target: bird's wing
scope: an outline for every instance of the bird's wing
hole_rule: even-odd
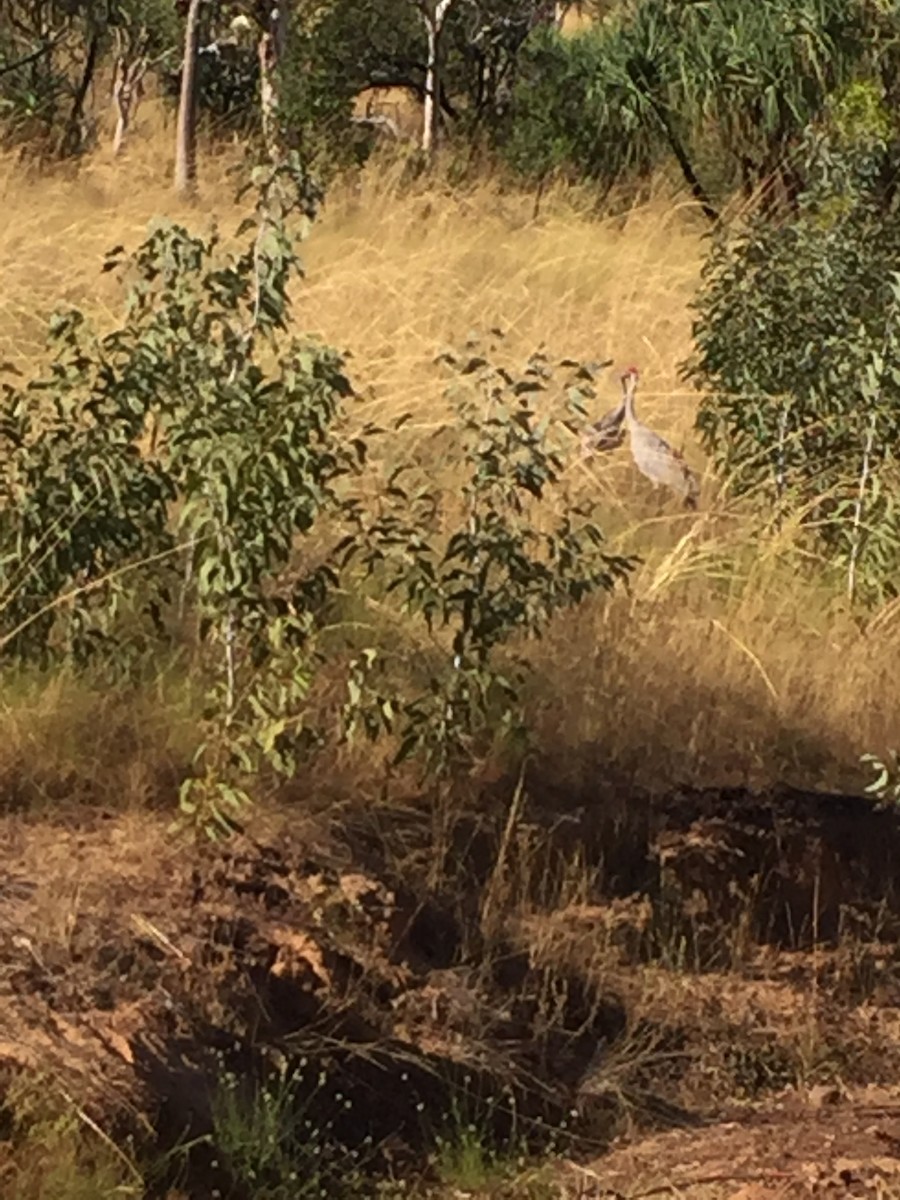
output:
[[[625,406],[623,401],[616,408],[612,409],[588,426],[584,433],[582,441],[585,453],[598,450],[611,450],[620,447],[624,440],[624,425]]]
[[[610,410],[589,426],[590,430],[598,432],[614,431],[623,424],[625,413],[625,405],[622,401],[618,406]]]
[[[596,451],[606,451],[616,449],[622,445],[625,437],[623,429],[599,429],[591,426],[584,434],[582,440],[583,451],[587,454]]]
[[[682,491],[685,502],[688,507],[695,508],[699,494],[699,478],[688,464],[681,451],[670,447],[668,451],[677,487]]]

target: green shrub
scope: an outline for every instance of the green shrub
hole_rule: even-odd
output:
[[[294,750],[304,740],[303,707],[311,670],[307,644],[314,616],[335,575],[323,558],[297,570],[294,545],[337,501],[336,482],[354,466],[360,450],[334,435],[343,399],[351,394],[339,354],[288,332],[290,282],[301,272],[290,221],[313,212],[317,198],[303,175],[289,166],[257,173],[257,211],[238,232],[249,237],[243,251],[228,254],[215,232],[205,240],[170,222],[161,224],[129,260],[114,251],[106,268],[124,267],[130,287],[121,326],[98,336],[77,309],[58,315],[51,332],[52,363],[48,373],[22,386],[6,384],[0,410],[0,647],[9,657],[82,662],[100,655],[123,667],[138,644],[185,636],[196,647],[197,665],[209,683],[206,728],[181,799],[185,811],[207,824],[247,801],[239,780],[253,778],[263,759],[279,770],[291,770]]]
[[[854,89],[836,108],[828,128],[808,134],[805,152],[805,185],[797,219],[775,225],[757,216],[738,232],[717,237],[708,261],[694,329],[697,351],[686,371],[706,392],[696,419],[701,438],[734,495],[755,495],[769,520],[799,519],[832,565],[845,573],[848,595],[893,593],[900,530],[895,499],[895,448],[900,430],[900,233],[896,213],[897,146],[886,141],[887,119],[876,98]]]

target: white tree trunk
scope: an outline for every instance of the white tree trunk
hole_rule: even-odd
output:
[[[427,157],[432,157],[437,147],[439,136],[440,73],[441,35],[445,17],[456,0],[416,0],[425,23],[427,40],[427,55],[421,147]]]
[[[174,187],[179,194],[185,195],[193,192],[196,182],[197,89],[196,85],[199,36],[199,16],[202,0],[190,0],[186,21],[184,44],[184,53],[177,124]]]
[[[114,157],[121,153],[126,134],[143,96],[143,78],[148,66],[148,60],[145,52],[146,42],[143,31],[136,46],[126,47],[125,40],[117,31],[117,55],[114,69],[113,90],[113,102],[117,116],[112,148]]]
[[[425,91],[423,111],[422,146],[423,152],[430,157],[433,153],[438,139],[438,113],[437,100],[440,81],[438,67],[438,39],[436,31],[432,25],[428,23],[427,30],[428,53],[425,83]]]
[[[117,118],[113,138],[112,150],[114,156],[118,156],[121,152],[123,146],[125,134],[128,126],[128,117],[126,108],[116,98]]]
[[[268,28],[263,32],[258,45],[258,53],[260,69],[260,99],[263,136],[269,158],[274,162],[282,156],[282,134],[280,112],[280,94],[278,71],[283,62],[288,40],[290,13],[290,0],[278,0],[277,6],[273,11]]]

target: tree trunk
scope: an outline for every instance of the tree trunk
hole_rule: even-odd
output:
[[[115,63],[112,96],[117,116],[112,148],[114,156],[118,156],[122,149],[125,136],[143,95],[143,78],[147,68],[146,39],[143,31],[135,46],[126,46],[126,39],[117,35],[117,55]]]
[[[439,81],[437,56],[438,42],[436,31],[430,23],[427,28],[428,52],[425,82],[425,93],[423,111],[422,150],[429,158],[433,153],[437,142],[438,132],[437,109],[437,100]]]
[[[99,34],[93,33],[90,40],[80,82],[73,98],[71,111],[58,149],[62,156],[78,153],[84,146],[85,140],[84,125],[84,105],[93,80],[99,56],[100,40]]]
[[[283,134],[280,112],[281,103],[279,70],[283,62],[287,44],[290,12],[289,6],[290,0],[280,0],[269,18],[269,26],[263,33],[258,45],[258,54],[260,70],[260,95],[262,130],[267,153],[271,161],[276,162],[281,158],[283,149]]]
[[[711,222],[717,223],[719,216],[694,168],[687,151],[678,134],[665,108],[654,99],[651,99],[654,110],[664,131],[671,150],[694,197],[704,214]]]
[[[114,90],[113,99],[116,110],[116,123],[113,137],[112,148],[113,155],[117,157],[121,152],[124,142],[124,138],[128,128],[130,116],[130,103],[126,98],[123,82],[117,78]]]
[[[439,101],[441,84],[440,71],[441,35],[445,18],[455,0],[418,0],[418,6],[423,16],[426,28],[427,44],[427,58],[421,147],[426,156],[432,157],[437,147],[439,136]]]
[[[196,84],[201,0],[190,0],[186,21],[180,95],[177,123],[174,185],[177,193],[187,195],[195,189],[196,179],[197,88]]]

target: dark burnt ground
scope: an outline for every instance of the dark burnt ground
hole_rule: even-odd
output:
[[[653,800],[601,785],[559,791],[535,775],[512,811],[513,784],[498,783],[457,812],[438,848],[432,811],[421,801],[302,814],[297,806],[264,815],[226,845],[195,846],[172,837],[161,819],[76,810],[54,820],[5,817],[0,837],[0,1089],[31,1075],[79,1106],[104,1132],[154,1152],[214,1132],[214,1099],[226,1070],[251,1083],[278,1062],[307,1062],[314,1112],[342,1147],[364,1148],[366,1169],[426,1177],[434,1136],[462,1094],[483,1136],[591,1165],[578,1188],[631,1171],[631,1183],[608,1185],[631,1196],[654,1164],[674,1178],[679,1155],[692,1179],[720,1174],[719,1163],[784,1161],[788,1142],[835,1187],[831,1164],[847,1158],[893,1155],[893,1114],[868,1120],[864,1086],[890,1098],[900,1081],[900,973],[897,968],[899,821],[858,798],[802,794],[686,793]],[[186,1165],[190,1196],[240,1194],[216,1146],[200,1141]],[[791,1178],[750,1179],[722,1187],[795,1186]],[[804,1097],[838,1087],[837,1102],[812,1108]],[[557,1185],[569,1194],[575,1174]]]

